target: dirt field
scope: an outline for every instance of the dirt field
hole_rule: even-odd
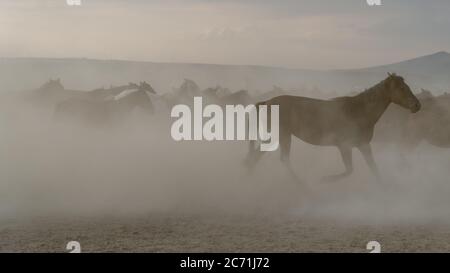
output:
[[[205,216],[177,216],[149,215],[144,217],[132,218],[83,219],[71,220],[42,219],[25,223],[13,221],[0,224],[1,252],[64,252],[67,241],[79,240],[83,252],[367,252],[366,247],[367,242],[373,240],[380,242],[383,252],[450,252],[450,225],[407,225],[385,226],[355,224],[349,225],[310,219],[298,220],[283,217]]]

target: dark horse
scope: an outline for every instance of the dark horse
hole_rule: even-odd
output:
[[[428,98],[421,100],[422,105],[424,106],[422,111],[416,115],[408,117],[403,133],[406,146],[405,148],[413,149],[423,140],[434,146],[442,148],[450,148],[450,113],[449,109],[450,103],[448,96],[444,94],[436,97],[432,96]]]
[[[153,104],[148,94],[150,92],[142,88],[138,88],[137,90],[133,90],[129,93],[125,91],[111,98],[107,98],[103,100],[93,99],[84,99],[74,98],[58,103],[55,108],[55,116],[59,118],[70,118],[81,121],[90,123],[94,125],[101,125],[110,124],[115,121],[119,120],[124,117],[134,109],[139,107],[149,114],[154,114],[154,109]]]
[[[279,96],[258,104],[271,105],[279,105],[279,141],[281,153],[281,160],[288,168],[290,172],[294,174],[289,161],[291,142],[291,136],[293,135],[306,142],[314,145],[329,146],[336,146],[340,151],[346,170],[340,174],[328,177],[327,180],[336,180],[350,175],[353,171],[352,150],[355,146],[361,152],[374,175],[379,179],[379,171],[374,160],[370,143],[372,139],[375,125],[391,102],[408,109],[414,113],[420,110],[421,106],[419,100],[415,97],[402,77],[390,73],[387,78],[374,86],[355,96],[349,97],[339,97],[329,100],[324,100],[295,96]],[[257,146],[255,141],[251,141],[246,163],[249,168],[253,168],[263,153]]]

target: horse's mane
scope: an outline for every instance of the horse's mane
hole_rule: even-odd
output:
[[[357,94],[352,97],[356,98],[365,99],[372,99],[373,97],[379,93],[379,91],[384,90],[384,84],[386,80],[384,80],[380,82],[371,87],[366,89],[358,94]]]

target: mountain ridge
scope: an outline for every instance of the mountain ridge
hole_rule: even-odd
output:
[[[64,84],[70,88],[89,90],[104,86],[125,84],[130,81],[140,81],[147,80],[161,93],[169,91],[180,84],[184,78],[189,78],[199,83],[202,88],[210,86],[221,85],[236,90],[242,89],[255,90],[269,90],[275,85],[288,89],[298,89],[303,87],[318,88],[325,91],[340,92],[363,89],[369,87],[383,79],[388,71],[403,75],[414,89],[425,88],[441,92],[450,90],[450,53],[442,50],[434,53],[394,63],[363,68],[332,70],[314,70],[255,65],[237,65],[190,63],[172,63],[124,60],[109,60],[82,58],[0,58],[0,89],[10,91],[36,88],[44,82],[51,78],[61,78]]]
[[[189,65],[208,66],[231,67],[250,67],[261,68],[278,69],[289,70],[312,71],[318,72],[337,71],[349,71],[356,70],[371,69],[388,66],[418,61],[429,58],[447,58],[450,62],[450,54],[446,51],[439,51],[434,53],[408,59],[391,63],[358,68],[326,69],[293,68],[289,67],[266,65],[238,64],[227,64],[207,63],[185,62],[169,62],[147,61],[143,61],[120,59],[103,59],[76,57],[69,57],[63,58],[59,57],[55,58],[51,57],[0,57],[0,60],[22,60],[51,61],[74,61],[103,62],[136,63],[140,63],[164,65]]]

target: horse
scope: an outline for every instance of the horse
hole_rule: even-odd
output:
[[[446,148],[450,148],[450,101],[447,95],[434,96],[429,90],[422,89],[421,93],[415,95],[421,103],[422,107],[420,112],[414,115],[406,113],[397,107],[389,108],[386,113],[377,125],[374,141],[385,143],[393,143],[400,148],[400,154],[404,161],[405,154],[412,151],[423,141],[427,142],[432,145],[437,147]]]
[[[188,79],[185,79],[179,88],[173,88],[172,92],[168,92],[158,97],[166,104],[167,108],[171,108],[175,105],[180,104],[188,104],[192,103],[193,96],[202,96],[201,91],[199,86],[192,80]],[[206,92],[211,95],[215,92]]]
[[[64,117],[76,118],[82,121],[86,121],[92,124],[99,125],[105,125],[123,117],[137,107],[138,107],[150,114],[154,114],[154,107],[149,95],[148,88],[140,88],[133,90],[126,90],[116,96],[101,100],[83,99],[75,98],[64,101],[56,105],[55,110],[55,116],[59,118]]]
[[[30,102],[36,106],[44,106],[45,108],[56,103],[66,99],[83,95],[83,91],[71,90],[65,89],[65,88],[60,79],[59,78],[55,80],[51,79],[36,89],[30,90],[24,92],[23,97],[26,101]]]
[[[139,85],[130,82],[128,85],[124,85],[115,87],[111,86],[109,89],[101,88],[95,89],[87,92],[83,92],[83,98],[91,100],[104,100],[118,95],[126,90],[136,89],[140,89]]]
[[[433,96],[420,100],[424,106],[422,111],[418,115],[408,116],[406,124],[402,127],[401,136],[404,141],[403,147],[407,152],[415,149],[421,141],[425,141],[434,146],[442,148],[450,148],[450,112],[449,110],[450,102],[445,95],[435,97]]]
[[[390,105],[378,122],[375,127],[373,142],[382,143],[392,143],[397,144],[403,148],[411,146],[405,140],[405,134],[407,134],[407,129],[409,126],[412,130],[411,117],[422,116],[432,108],[433,108],[433,104],[434,98],[431,92],[422,88],[420,93],[415,94],[416,98],[421,102],[421,111],[415,115],[412,115],[406,111],[401,107],[397,105]],[[413,147],[414,144],[410,143]]]
[[[250,104],[252,98],[247,90],[239,90],[239,91],[232,93],[221,98],[221,104],[223,105],[232,104],[230,105],[235,105],[239,104],[242,105],[246,105]]]
[[[338,148],[345,166],[345,171],[339,174],[326,177],[325,181],[334,181],[349,176],[353,171],[352,151],[355,147],[361,152],[365,160],[375,177],[380,181],[380,173],[373,156],[371,145],[375,125],[390,104],[395,103],[415,113],[419,111],[422,106],[402,77],[395,74],[388,73],[388,77],[372,87],[354,96],[337,97],[329,100],[322,100],[305,97],[284,95],[275,97],[269,100],[258,103],[257,108],[261,105],[279,105],[279,142],[281,162],[286,166],[290,173],[296,177],[290,162],[291,139],[293,135],[309,144],[323,146],[334,146]],[[263,154],[257,146],[257,141],[251,140],[249,146],[249,150],[245,163],[251,171]]]

